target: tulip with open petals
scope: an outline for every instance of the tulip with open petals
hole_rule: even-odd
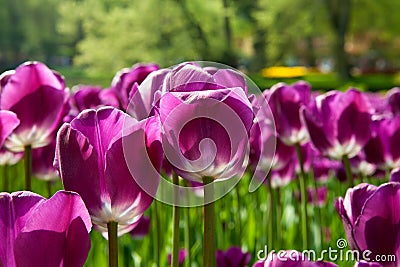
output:
[[[118,234],[121,235],[133,229],[145,211],[149,207],[158,188],[159,176],[157,169],[161,163],[162,156],[160,146],[155,145],[159,139],[159,129],[153,118],[139,122],[116,108],[107,107],[96,110],[85,110],[68,124],[64,124],[59,130],[57,140],[55,165],[59,171],[65,189],[77,192],[81,195],[90,212],[93,223],[97,229],[103,232],[107,232],[107,224],[111,222],[118,222]]]
[[[9,149],[16,152],[24,151],[26,146],[30,146],[36,148],[45,146],[52,141],[53,134],[58,128],[66,112],[65,104],[67,103],[69,92],[65,87],[64,80],[62,76],[51,70],[45,64],[38,62],[26,62],[18,67],[15,71],[8,71],[0,76],[1,92],[0,109],[14,112],[20,121],[19,125],[13,132],[5,142],[5,146]]]
[[[308,106],[311,100],[311,88],[309,84],[303,81],[300,81],[291,85],[280,83],[272,87],[269,94],[268,102],[274,116],[278,136],[282,141],[288,145],[293,145],[297,143],[303,143],[308,140],[308,134],[303,122],[301,121],[300,110],[303,106]]]
[[[323,95],[318,96],[313,104],[311,108],[304,108],[302,112],[312,143],[323,155],[340,160],[345,156],[349,158],[354,157],[363,148],[370,138],[371,132],[370,128],[371,120],[370,108],[367,101],[363,96],[361,92],[354,89],[351,89],[344,93],[336,91],[332,91]]]

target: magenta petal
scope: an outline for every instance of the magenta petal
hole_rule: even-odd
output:
[[[45,201],[39,206],[35,210],[31,215],[22,231],[24,232],[28,232],[36,230],[45,230],[59,232],[65,232],[69,228],[71,223],[77,218],[81,218],[84,223],[86,232],[90,232],[92,225],[90,217],[86,207],[80,196],[76,192],[59,191],[52,197]]]
[[[5,193],[0,193],[0,240],[3,242],[0,242],[0,266],[14,266],[14,244],[15,238],[24,226],[25,226],[26,222],[34,209],[44,201],[44,198],[36,194],[29,192],[16,192],[11,194]]]
[[[129,98],[129,103],[127,113],[131,115],[138,120],[144,119],[148,117],[153,107],[153,103],[155,100],[155,96],[156,92],[161,92],[164,80],[166,76],[171,70],[165,69],[161,69],[150,74],[147,79],[144,80],[137,89],[137,91],[131,91]]]
[[[92,225],[89,214],[82,200],[78,194],[72,192],[58,191],[53,197],[36,207],[27,221],[25,226],[22,230],[16,240],[15,251],[16,259],[18,266],[58,266],[62,261],[64,266],[83,266],[88,254],[90,247],[89,233]]]
[[[312,111],[303,108],[302,113],[303,117],[309,133],[311,141],[315,148],[319,150],[322,154],[326,154],[328,149],[333,146],[332,145],[330,141],[327,137],[327,135],[324,130],[322,123],[315,115],[311,113]]]
[[[364,251],[364,250],[368,249],[372,252],[370,258],[375,258],[376,255],[384,255],[395,254],[397,259],[400,257],[400,238],[399,234],[400,220],[399,202],[400,202],[400,183],[389,183],[380,186],[370,198],[365,203],[362,213],[356,223],[354,230],[354,235],[360,250]]]
[[[92,145],[90,144],[88,139],[80,132],[71,128],[70,124],[64,124],[58,132],[56,156],[54,164],[59,171],[65,189],[80,193],[91,213],[98,211],[101,207],[101,196],[99,193],[101,190],[100,177],[103,175],[98,165],[98,156]]]
[[[217,178],[230,178],[233,173],[240,172],[245,155],[248,135],[254,117],[251,105],[240,88],[213,90],[193,93],[189,92],[179,93],[165,93],[160,99],[160,115],[165,134],[164,150],[167,158],[170,162],[183,177],[193,180],[201,180],[201,176],[211,176]]]
[[[243,88],[246,94],[248,93],[247,88],[246,81],[244,77],[237,72],[230,69],[218,69],[213,75],[214,80],[217,84],[222,85],[227,88],[233,88],[238,87]]]
[[[19,234],[15,242],[15,246],[14,250],[15,255],[16,263],[18,267],[32,267],[30,266],[56,267],[60,266],[62,261],[63,255],[65,236],[64,238],[64,233],[60,233],[51,231],[43,230],[36,230],[31,232],[26,232]]]
[[[15,113],[5,110],[0,110],[0,147],[4,145],[3,144],[7,137],[12,133],[15,128],[19,125],[20,121]]]
[[[105,173],[106,183],[111,202],[111,207],[116,214],[123,214],[125,220],[132,220],[132,223],[136,222],[141,214],[149,207],[153,200],[153,197],[157,191],[159,179],[159,174],[154,168],[146,150],[144,129],[138,129],[138,130],[126,136],[122,139],[116,140],[106,154],[106,166]],[[139,185],[143,186],[153,196],[148,196]]]

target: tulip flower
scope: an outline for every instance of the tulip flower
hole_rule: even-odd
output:
[[[2,75],[0,110],[9,110],[15,113],[20,121],[19,125],[13,132],[5,144],[7,148],[13,151],[23,151],[26,146],[31,146],[32,148],[43,147],[51,142],[51,134],[55,132],[65,113],[64,106],[68,99],[68,90],[66,90],[63,78],[57,73],[51,70],[45,65],[39,62],[26,62],[18,67],[16,70]]]
[[[96,109],[103,106],[111,106],[119,108],[119,100],[116,93],[109,89],[103,89],[99,86],[83,85],[73,86],[72,90],[73,92],[70,98],[69,103],[71,107],[70,114],[68,115],[72,118],[66,121],[71,121],[75,117],[82,111],[86,109]]]
[[[307,189],[308,201],[309,202],[314,205],[321,207],[322,206],[326,203],[328,195],[328,188],[326,187],[319,187],[315,190],[314,188],[309,188]]]
[[[370,127],[371,125],[371,119],[370,108],[362,93],[354,89],[351,89],[346,92],[333,91],[317,97],[313,104],[310,108],[304,108],[302,114],[308,130],[312,143],[316,149],[318,149],[322,155],[338,160],[342,160],[345,166],[346,174],[351,186],[353,185],[349,159],[357,155],[369,140],[371,133]]]
[[[158,145],[160,132],[158,124],[154,123],[156,119],[152,118],[139,122],[121,111],[110,107],[105,107],[97,110],[88,110],[84,111],[69,123],[64,124],[59,130],[57,138],[55,165],[59,171],[65,189],[77,192],[81,195],[90,213],[95,229],[108,234],[110,244],[114,242],[113,248],[116,248],[117,234],[121,235],[132,230],[139,221],[146,209],[150,206],[157,191],[159,179],[159,170],[162,158],[160,145]],[[109,257],[114,259],[115,255]]]
[[[178,265],[181,266],[182,266],[184,262],[188,255],[188,251],[185,249],[180,249],[178,255]],[[173,255],[169,254],[168,253],[167,258],[168,265],[171,265],[172,263],[172,256]]]
[[[265,260],[261,260],[255,263],[252,267],[338,267],[334,264],[329,262],[324,262],[320,261],[316,262],[313,262],[308,259],[304,255],[297,251],[293,250],[289,250],[285,251],[279,251],[279,253],[272,253],[268,254],[268,256]]]
[[[292,85],[289,85],[282,83],[277,84],[270,89],[270,92],[268,102],[274,116],[278,136],[282,141],[288,145],[293,145],[297,143],[304,143],[308,138],[308,134],[303,122],[301,121],[300,114],[300,108],[309,105],[311,100],[311,88],[309,84],[302,81],[300,81]]]
[[[377,255],[395,255],[396,259],[399,259],[400,253],[400,249],[398,241],[400,237],[399,233],[400,217],[399,203],[400,201],[400,183],[387,183],[378,187],[367,184],[361,184],[353,188],[348,189],[345,198],[339,198],[336,202],[336,209],[342,219],[347,238],[352,249],[362,252],[370,249],[371,253],[368,257],[373,261]],[[395,262],[381,262],[383,266],[398,266],[398,260]]]
[[[201,182],[205,185],[204,203],[209,203],[205,207],[204,227],[205,231],[203,265],[213,265],[215,261],[214,234],[214,211],[212,202],[214,198],[213,181],[227,179],[237,175],[239,178],[244,172],[248,161],[249,143],[249,133],[254,118],[253,109],[247,94],[247,88],[245,78],[231,70],[210,68],[202,68],[196,64],[186,63],[176,67],[166,73],[162,84],[162,88],[154,99],[155,106],[160,115],[163,131],[163,146],[165,155],[176,173],[186,180]]]
[[[52,140],[64,116],[67,112],[67,104],[69,93],[65,86],[63,77],[51,70],[45,64],[38,62],[26,62],[18,67],[15,71],[8,71],[0,76],[1,91],[0,96],[0,109],[14,112],[17,116],[20,122],[18,126],[7,139],[5,143],[6,148],[12,151],[17,152],[25,151],[24,155],[25,169],[25,184],[26,190],[30,190],[31,186],[31,150],[48,145]]]
[[[309,109],[305,108],[302,113],[313,145],[324,155],[332,158],[341,160],[343,156],[354,157],[365,146],[369,139],[371,134],[370,132],[371,118],[369,106],[362,93],[354,89],[351,89],[344,93],[336,91],[332,91],[316,98],[313,106]]]
[[[58,175],[57,170],[53,165],[55,155],[56,139],[52,143],[44,147],[36,149],[32,151],[32,174],[38,179],[50,182],[59,179]]]
[[[400,167],[400,152],[398,148],[400,145],[400,118],[398,115],[397,117],[378,120],[373,122],[373,134],[371,138],[364,148],[366,159],[369,162],[378,165],[381,169],[386,170],[391,170],[397,167]]]
[[[150,228],[150,218],[145,216],[142,216],[139,221],[133,230],[130,231],[130,235],[134,238],[142,239],[143,238],[147,235],[148,235]]]
[[[82,200],[79,195],[73,192],[59,191],[51,198],[47,200],[39,195],[29,192],[0,193],[0,241],[0,266],[7,266],[11,267],[18,266],[83,266],[87,258],[90,247],[90,242],[89,233],[92,226],[88,212]]]
[[[140,85],[150,73],[159,69],[158,65],[154,64],[144,64],[141,63],[133,65],[131,68],[125,68],[119,71],[114,77],[111,85],[111,89],[117,93],[120,103],[122,110],[126,110],[128,106],[129,102],[129,96],[131,91],[135,85]]]

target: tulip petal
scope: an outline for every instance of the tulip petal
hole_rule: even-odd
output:
[[[64,263],[63,266],[83,266],[88,254],[90,247],[90,240],[88,232],[90,232],[92,224],[89,214],[81,198],[78,194],[73,192],[59,191],[53,197],[37,206],[27,221],[25,226],[17,237],[15,245],[15,254],[18,266],[59,266],[60,261]]]
[[[45,200],[44,198],[36,194],[29,192],[16,192],[11,194],[5,193],[0,193],[0,240],[3,242],[0,242],[0,266],[14,266],[14,244],[15,238],[25,225],[33,210]]]
[[[99,210],[102,208],[100,204],[104,194],[99,194],[102,190],[100,177],[104,175],[100,170],[98,166],[98,155],[89,141],[82,133],[72,128],[70,124],[64,124],[60,129],[58,133],[57,142],[56,156],[54,164],[59,171],[65,189],[80,193],[91,213]]]
[[[15,113],[8,111],[4,110],[0,110],[0,147],[4,145],[3,144],[7,137],[12,133],[15,128],[19,125],[20,121]]]
[[[399,249],[400,243],[399,229],[400,225],[400,213],[398,204],[400,201],[400,183],[388,183],[379,187],[366,201],[361,214],[358,219],[354,228],[354,236],[356,239],[359,246],[359,249],[363,251],[367,249],[371,250],[371,258],[375,258],[376,255],[386,255],[395,254],[397,259],[400,257]]]

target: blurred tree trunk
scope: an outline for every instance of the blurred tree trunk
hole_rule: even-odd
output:
[[[208,58],[211,53],[209,52],[210,46],[206,35],[202,28],[200,23],[195,19],[193,15],[190,11],[187,5],[186,0],[176,0],[176,1],[182,10],[182,12],[186,19],[187,20],[190,34],[195,41],[196,47],[197,45],[196,50],[198,51],[199,55],[201,58],[201,60],[211,60]]]
[[[347,55],[345,51],[345,39],[349,26],[351,4],[351,0],[325,0],[326,7],[328,12],[329,18],[335,37],[334,51],[336,66],[339,76],[343,80],[348,80],[350,77],[350,68]]]
[[[238,65],[238,61],[237,56],[234,50],[233,43],[233,38],[231,24],[231,16],[232,12],[231,12],[229,4],[229,0],[223,0],[224,12],[225,13],[224,18],[224,32],[226,45],[223,57],[223,62],[228,65],[233,67],[237,67]]]
[[[257,25],[257,27],[254,38],[253,44],[254,54],[251,66],[251,70],[254,71],[258,71],[266,67],[267,63],[267,52],[266,54],[267,46],[267,30],[263,27],[259,25]]]

